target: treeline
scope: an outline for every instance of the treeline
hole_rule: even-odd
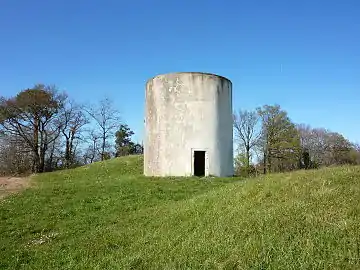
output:
[[[111,100],[105,98],[95,105],[84,105],[78,104],[68,97],[67,93],[58,91],[56,87],[38,84],[31,88],[21,91],[12,98],[0,97],[0,174],[12,175],[17,174],[39,173],[67,168],[72,168],[86,164],[119,156],[133,154],[139,154],[143,153],[143,147],[139,143],[133,142],[131,138],[134,133],[121,119],[119,112],[115,109]]]
[[[341,134],[322,128],[313,128],[305,124],[297,124],[292,122],[286,111],[282,109],[278,104],[273,105],[265,105],[252,111],[244,110],[240,110],[233,115],[234,123],[235,138],[237,143],[237,154],[235,160],[235,170],[237,175],[250,176],[262,173],[281,172],[303,169],[313,169],[328,166],[349,164],[356,165],[360,164],[360,146],[349,141]]]
[[[75,102],[64,92],[58,91],[55,86],[35,85],[34,87],[21,91],[13,97],[0,97],[0,174],[12,175],[17,174],[39,173],[67,168],[72,168],[86,164],[119,156],[144,153],[142,145],[132,140],[134,133],[122,120],[118,111],[110,100],[105,98],[94,105],[82,105]],[[360,164],[360,146],[350,142],[340,134],[321,128],[313,128],[307,125],[293,123],[286,112],[278,105],[265,105],[252,111],[241,111],[234,113],[234,127],[237,150],[235,161],[236,174],[248,176],[264,173],[292,171],[290,170],[317,168],[327,166],[349,164]]]

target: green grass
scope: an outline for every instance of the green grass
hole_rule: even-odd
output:
[[[274,175],[246,180],[231,178],[226,179],[212,178],[201,179],[191,178],[146,178],[142,176],[142,159],[138,157],[116,159],[71,170],[39,175],[34,178],[35,186],[19,194],[8,197],[0,202],[0,269],[7,269],[360,269],[360,167],[342,167]]]

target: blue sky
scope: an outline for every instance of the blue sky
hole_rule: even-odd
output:
[[[143,131],[144,87],[146,80],[157,74],[178,71],[200,71],[220,74],[232,80],[234,109],[251,109],[264,104],[280,104],[296,123],[307,123],[315,127],[324,127],[341,133],[350,140],[360,142],[360,0],[338,1],[278,1],[205,1],[201,0],[165,1],[113,1],[99,0],[25,1],[7,0],[0,3],[0,95],[13,96],[20,90],[32,86],[36,83],[55,84],[79,102],[95,102],[105,96],[110,97],[121,112],[123,118],[136,133],[136,139],[141,140]]]

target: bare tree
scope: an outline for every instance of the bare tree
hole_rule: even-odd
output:
[[[0,175],[17,175],[28,174],[31,172],[32,162],[32,152],[24,141],[20,136],[12,136],[2,135],[0,138]]]
[[[312,167],[318,167],[334,165],[348,164],[352,164],[357,163],[356,146],[352,144],[342,135],[336,132],[331,131],[323,128],[311,128],[309,125],[301,124],[297,126],[301,139],[301,145],[303,150],[303,154],[306,153],[309,155],[309,162]]]
[[[119,111],[114,108],[112,101],[108,98],[103,98],[100,102],[98,107],[93,109],[89,110],[85,108],[85,109],[94,121],[99,130],[101,143],[100,150],[101,148],[101,160],[104,160],[105,158],[106,149],[109,143],[114,136],[115,131],[120,125],[120,120]]]
[[[352,164],[359,165],[360,165],[360,144],[356,143],[353,143],[352,146],[353,146],[353,150],[351,152]]]
[[[92,129],[88,131],[88,136],[84,139],[90,143],[85,151],[83,158],[85,164],[92,163],[98,160],[97,157],[100,153],[101,155],[101,150],[99,147],[99,142],[101,138],[101,135],[93,129]]]
[[[64,145],[64,144],[62,139],[60,135],[56,140],[54,140],[50,143],[48,148],[48,152],[46,156],[46,162],[45,171],[51,171],[59,169],[63,167]]]
[[[239,112],[233,114],[233,123],[235,131],[235,135],[240,147],[244,149],[246,156],[246,167],[247,173],[250,166],[250,158],[252,149],[257,145],[259,139],[261,134],[259,128],[258,130],[259,116],[255,111],[239,110]]]
[[[69,101],[67,105],[64,109],[61,116],[62,126],[61,131],[65,141],[64,164],[67,169],[74,163],[74,159],[76,155],[75,150],[75,141],[81,139],[81,130],[85,125],[89,123],[89,121],[80,106],[76,105],[73,101]]]
[[[313,152],[314,144],[313,146],[313,141],[312,130],[310,126],[305,124],[297,124],[296,127],[298,131],[300,137],[301,151],[301,155],[299,159],[299,164],[301,168],[309,169],[314,167],[314,163],[312,163],[311,159],[312,161],[311,155]]]

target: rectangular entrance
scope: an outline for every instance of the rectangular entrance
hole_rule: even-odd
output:
[[[198,150],[194,151],[194,156],[193,163],[194,161],[193,168],[193,172],[195,176],[205,176],[206,168],[206,151],[196,151]]]

